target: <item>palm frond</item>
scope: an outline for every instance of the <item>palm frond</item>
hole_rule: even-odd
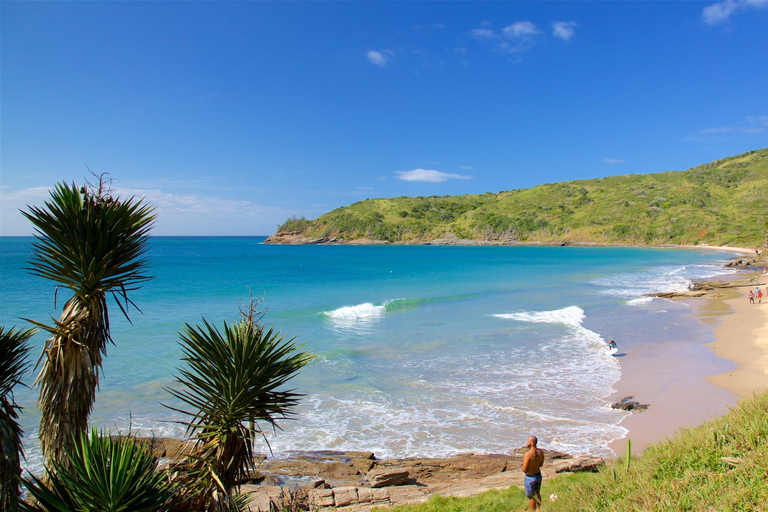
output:
[[[176,380],[179,388],[166,390],[184,404],[184,408],[169,407],[190,417],[185,425],[196,441],[194,453],[182,467],[187,476],[186,483],[195,489],[192,494],[206,510],[233,510],[227,505],[233,498],[233,490],[253,465],[253,436],[261,431],[256,422],[264,423],[276,428],[278,420],[291,417],[295,406],[302,395],[283,386],[312,360],[313,356],[297,347],[294,338],[288,339],[271,328],[267,330],[253,321],[254,316],[244,314],[242,321],[232,324],[225,323],[221,330],[204,319],[202,326],[187,324],[179,336],[185,367],[178,369]]]
[[[173,496],[173,489],[162,473],[157,471],[157,461],[146,446],[130,437],[112,437],[107,433],[100,434],[94,427],[89,435],[81,434],[73,450],[67,452],[68,464],[64,465],[57,461],[48,470],[48,481],[44,482],[34,476],[24,482],[30,494],[35,500],[35,504],[24,504],[22,511],[49,512],[57,511],[98,512],[104,511],[159,512],[166,511]]]
[[[34,333],[34,329],[10,329],[0,326],[0,510],[16,511],[19,498],[19,488],[21,481],[21,460],[23,456],[22,440],[23,432],[18,422],[20,407],[15,403],[14,390],[15,386],[21,384],[23,375],[29,367],[28,358],[29,347],[27,342]]]

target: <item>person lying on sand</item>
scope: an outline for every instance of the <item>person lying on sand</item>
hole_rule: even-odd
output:
[[[540,469],[544,462],[544,454],[542,450],[537,448],[537,436],[529,436],[527,443],[529,451],[525,453],[522,469],[525,474],[524,480],[526,497],[529,499],[531,510],[536,510],[540,508],[541,502],[540,490],[542,481],[542,477]]]

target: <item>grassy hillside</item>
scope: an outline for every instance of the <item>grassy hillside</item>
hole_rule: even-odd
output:
[[[725,416],[683,431],[671,439],[649,447],[640,458],[620,459],[604,467],[599,473],[561,476],[543,483],[544,510],[550,512],[609,511],[768,511],[768,393],[741,402],[738,407]],[[425,504],[386,509],[391,512],[506,512],[525,509],[525,498],[522,489],[513,488],[503,491],[493,491],[470,498],[450,498],[434,497]],[[551,503],[548,498],[553,493],[559,498]]]
[[[705,164],[685,171],[640,175],[629,175],[542,185],[533,188],[477,195],[414,197],[370,199],[331,211],[312,221],[293,217],[279,227],[279,232],[295,232],[310,237],[338,237],[345,240],[366,238],[399,243],[418,243],[454,235],[462,239],[555,243],[568,242],[650,244],[700,244],[747,246],[762,246],[768,223],[768,148],[755,151]]]

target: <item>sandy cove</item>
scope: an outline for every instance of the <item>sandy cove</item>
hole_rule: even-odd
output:
[[[625,438],[613,441],[609,446],[620,456],[626,451],[626,438],[632,439],[633,451],[642,451],[648,444],[674,435],[677,430],[698,424],[710,418],[722,415],[741,398],[750,396],[755,392],[768,390],[768,300],[764,297],[762,305],[748,303],[747,292],[759,284],[765,295],[768,278],[761,269],[742,272],[703,284],[702,289],[675,294],[657,294],[673,300],[682,300],[694,307],[700,320],[712,326],[716,341],[706,344],[682,340],[663,343],[646,343],[634,350],[621,360],[622,378],[614,387],[618,389],[608,400],[615,400],[631,394],[638,402],[652,404],[646,412],[629,415],[620,424],[630,431]]]

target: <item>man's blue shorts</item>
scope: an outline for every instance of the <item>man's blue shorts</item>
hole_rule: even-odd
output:
[[[532,476],[525,475],[524,481],[526,497],[530,499],[535,497],[540,491],[542,481],[542,477],[541,473]]]

